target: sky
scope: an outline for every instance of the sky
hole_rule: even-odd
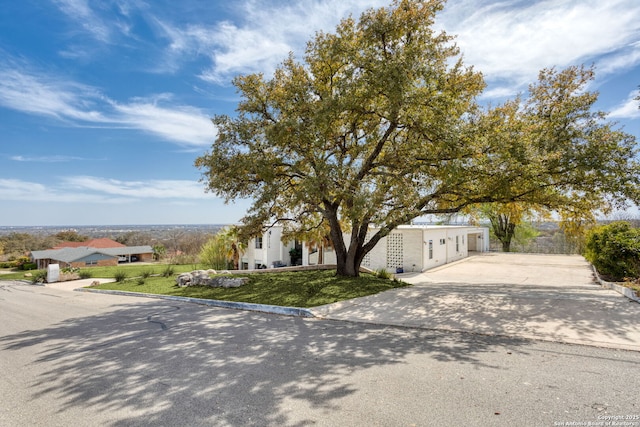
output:
[[[351,15],[357,18],[366,8],[388,6],[392,0],[236,0],[232,1],[200,0],[0,0],[0,226],[151,224],[225,224],[238,222],[250,206],[249,199],[228,204],[205,190],[193,161],[209,149],[217,134],[209,118],[218,114],[234,115],[239,98],[230,81],[237,75],[259,72],[269,76],[291,51],[298,60],[303,56],[306,42],[318,31],[332,32],[340,19]],[[466,63],[484,74],[487,87],[480,101],[495,104],[526,90],[542,68],[582,64],[595,66],[596,78],[589,89],[600,92],[597,108],[604,111],[626,131],[640,139],[640,112],[636,98],[640,81],[640,2],[636,0],[451,0],[437,18],[435,27],[455,36]]]

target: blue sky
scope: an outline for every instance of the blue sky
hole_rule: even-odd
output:
[[[318,30],[332,31],[340,19],[350,14],[357,16],[367,7],[387,6],[391,0],[307,0],[301,1],[265,0],[204,1],[196,0],[2,0],[0,10],[0,226],[41,225],[237,223],[251,203],[245,200],[227,206],[212,194],[206,194],[193,160],[209,148],[217,132],[209,120],[214,114],[233,114],[238,98],[230,82],[235,75],[261,71],[268,75],[291,52],[301,59],[306,41]],[[456,36],[466,62],[484,73],[488,86],[481,100],[496,103],[525,90],[542,67],[564,67],[574,64],[596,65],[597,78],[590,89],[600,91],[598,107],[640,140],[640,111],[635,98],[640,81],[640,3],[636,0],[567,0],[529,1],[451,0],[437,20],[437,26]]]

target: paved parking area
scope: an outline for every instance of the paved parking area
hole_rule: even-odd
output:
[[[492,253],[472,257],[422,273],[408,273],[401,275],[401,279],[413,284],[411,287],[396,289],[372,296],[350,300],[315,308],[314,314],[329,319],[467,332],[481,334],[519,337],[557,342],[580,344],[640,351],[640,305],[611,290],[603,288],[595,282],[593,272],[587,261],[581,256],[519,254],[497,254]]]

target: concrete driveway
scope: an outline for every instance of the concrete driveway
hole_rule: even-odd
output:
[[[597,284],[589,263],[581,256],[518,254],[486,254],[472,257],[422,273],[407,273],[399,276],[413,286],[315,308],[314,315],[329,319],[466,332],[479,334],[507,336],[640,351],[640,305],[611,290],[603,288]]]

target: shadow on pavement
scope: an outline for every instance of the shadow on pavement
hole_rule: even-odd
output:
[[[515,353],[525,341],[429,331],[282,317],[274,315],[206,308],[187,304],[154,301],[116,306],[109,313],[61,321],[41,330],[29,330],[0,338],[0,349],[4,352],[30,352],[38,355],[29,365],[40,373],[30,387],[34,399],[48,397],[62,403],[59,410],[78,409],[121,414],[109,425],[118,426],[154,425],[222,425],[245,426],[284,425],[300,426],[315,423],[312,419],[290,419],[288,405],[296,402],[325,411],[340,410],[340,399],[357,391],[359,386],[349,381],[352,373],[374,367],[404,364],[411,354],[426,354],[438,360],[492,369],[504,369],[482,363],[479,355],[511,349]]]

